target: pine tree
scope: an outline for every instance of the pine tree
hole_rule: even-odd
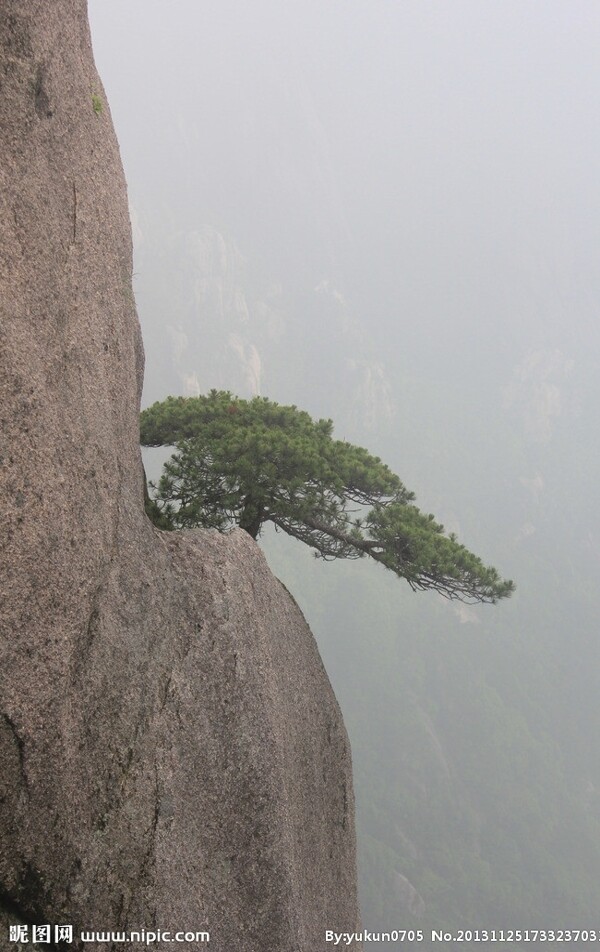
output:
[[[147,503],[148,514],[159,527],[175,529],[198,526],[223,530],[237,525],[256,539],[267,522],[310,546],[322,559],[359,558],[367,555],[406,580],[413,590],[433,589],[448,598],[469,602],[492,602],[510,595],[515,587],[458,542],[454,535],[445,535],[441,525],[414,506],[414,495],[380,459],[364,449],[333,438],[331,420],[316,420],[294,406],[282,406],[262,397],[244,401],[228,392],[212,390],[208,396],[165,399],[141,413],[141,443],[145,446],[175,446],[175,450]]]

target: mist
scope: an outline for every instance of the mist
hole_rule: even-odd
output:
[[[600,294],[600,132],[598,120],[600,8],[591,2],[558,3],[329,0],[328,4],[189,0],[89,0],[95,55],[119,138],[129,190],[135,254],[135,291],[146,350],[145,406],[170,394],[193,395],[224,388],[245,397],[260,394],[335,421],[335,434],[379,454],[451,532],[517,584],[516,595],[498,607],[451,605],[432,593],[417,595],[375,565],[315,562],[301,546],[274,534],[261,539],[273,570],[292,591],[311,624],[344,714],[353,747],[362,911],[365,928],[593,929],[600,902],[599,616],[598,413],[599,407],[597,305]]]

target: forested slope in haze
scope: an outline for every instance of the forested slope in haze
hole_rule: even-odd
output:
[[[273,2],[181,5],[177,21],[165,4],[91,3],[99,60],[110,91],[128,176],[136,240],[137,295],[148,355],[146,404],[171,394],[204,394],[212,387],[297,404],[315,416],[334,418],[337,434],[381,456],[417,494],[417,505],[436,514],[470,548],[518,584],[512,600],[497,607],[457,608],[432,595],[407,592],[375,565],[322,565],[277,535],[263,539],[272,566],[298,599],[317,636],[351,735],[356,781],[363,917],[366,927],[383,930],[406,924],[440,928],[594,927],[600,902],[600,692],[597,487],[599,478],[596,308],[600,290],[594,250],[599,244],[597,7],[593,3],[484,6],[477,3],[280,5]],[[177,71],[176,95],[167,74]]]

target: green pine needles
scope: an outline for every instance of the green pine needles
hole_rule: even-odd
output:
[[[175,446],[175,451],[147,502],[147,512],[159,528],[175,529],[199,526],[224,530],[237,525],[256,539],[267,521],[313,548],[317,557],[326,559],[370,557],[406,580],[413,590],[433,589],[448,598],[469,602],[495,602],[512,594],[514,583],[502,579],[494,568],[486,566],[437,523],[413,504],[414,496],[381,460],[359,447],[332,438],[333,424],[328,420],[316,420],[294,406],[281,406],[265,398],[241,399],[228,392],[212,390],[208,396],[165,399],[141,413],[141,443],[145,446]]]

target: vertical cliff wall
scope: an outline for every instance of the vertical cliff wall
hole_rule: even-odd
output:
[[[351,770],[347,734],[313,639],[293,600],[270,573],[256,544],[243,533],[158,533],[143,515],[138,413],[143,357],[131,286],[131,241],[124,179],[105,95],[93,64],[85,0],[4,0],[0,10],[0,489],[3,511],[0,523],[0,896],[11,918],[34,923],[72,923],[76,929],[208,929],[213,950],[313,951],[322,946],[326,927],[353,931],[357,923]]]

